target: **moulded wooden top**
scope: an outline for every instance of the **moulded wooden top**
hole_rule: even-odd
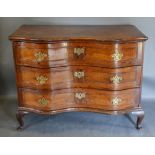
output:
[[[63,41],[82,40],[102,41],[142,41],[147,40],[147,37],[134,26],[132,25],[99,25],[90,25],[92,26],[84,25],[80,26],[76,25],[61,25],[63,26],[57,25],[53,25],[55,26],[49,25],[23,25],[18,29],[10,36],[9,37],[10,40],[25,41],[43,41],[47,42],[54,41]]]

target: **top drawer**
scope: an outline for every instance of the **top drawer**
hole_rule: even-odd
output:
[[[112,43],[90,42],[69,42],[49,43],[45,44],[31,43],[18,42],[14,42],[13,46],[14,48],[14,53],[15,57],[16,65],[22,65],[43,68],[73,65],[87,65],[105,67],[113,68],[118,67],[123,67],[137,65],[142,65],[143,57],[143,42],[127,43]]]

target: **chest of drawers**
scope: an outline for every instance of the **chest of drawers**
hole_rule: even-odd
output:
[[[77,111],[83,111],[98,112],[106,114],[125,114],[131,113],[137,115],[137,129],[141,128],[141,123],[144,117],[144,112],[141,107],[141,89],[143,62],[144,42],[148,38],[135,27],[131,25],[118,25],[96,26],[55,26],[23,25],[8,38],[12,41],[16,73],[16,81],[19,101],[18,108],[17,119],[20,125],[18,129],[24,128],[23,115],[29,112],[34,112],[40,114],[54,114],[62,112]]]

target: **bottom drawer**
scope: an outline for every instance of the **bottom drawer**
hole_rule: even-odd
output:
[[[140,101],[139,102],[140,96],[140,89],[136,88],[137,89],[131,89],[120,91],[107,91],[91,89],[67,89],[52,91],[35,90],[29,89],[20,88],[19,91],[19,97],[20,101],[19,106],[33,109],[43,111],[59,110],[63,109],[72,108],[86,108],[109,110],[121,110],[133,108],[138,106]]]

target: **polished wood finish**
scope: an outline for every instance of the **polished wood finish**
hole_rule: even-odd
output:
[[[133,108],[138,106],[139,104],[139,98],[140,90],[138,89],[130,89],[122,91],[108,91],[89,89],[84,89],[76,88],[78,89],[73,88],[75,89],[65,89],[53,91],[46,91],[27,89],[22,89],[19,91],[20,99],[20,106],[34,109],[45,112],[49,111],[56,110],[71,108],[87,108],[109,110],[120,110]],[[82,99],[78,99],[75,97],[75,93],[85,93],[85,97]],[[45,98],[49,102],[45,105],[39,104],[39,100],[43,98]],[[114,105],[112,102],[114,98],[121,98],[121,102],[117,104],[119,105]]]
[[[73,65],[84,65],[95,66],[106,67],[110,68],[123,67],[137,65],[142,65],[143,59],[143,44],[142,42],[130,43],[109,43],[87,42],[67,42],[48,44],[44,44],[22,43],[24,42],[16,43],[15,41],[14,45],[15,59],[17,65],[32,66],[30,67],[44,68],[55,67]],[[76,48],[79,47],[84,48],[85,52],[83,56],[81,57],[77,57],[74,53],[74,49]],[[117,51],[121,53],[123,55],[120,61],[115,61],[113,57],[113,56]],[[35,54],[40,52],[46,55],[43,59],[43,60],[38,62]]]
[[[23,25],[14,33],[9,37],[11,40],[24,41],[30,41],[37,42],[35,41],[43,42],[64,41],[64,40],[68,41],[75,40],[87,40],[92,41],[90,40],[97,41],[142,41],[147,40],[147,37],[136,28],[135,26],[131,25],[95,25],[91,26],[87,25],[79,26],[73,26],[69,25],[63,26],[54,25],[56,26],[46,25]]]
[[[140,87],[141,83],[141,74],[142,68],[141,66],[131,67],[112,69],[95,67],[81,66],[75,66],[63,67],[46,69],[42,69],[26,67],[22,66],[22,67],[17,66],[17,85],[18,87],[38,89],[44,89],[53,90],[67,88],[92,88],[110,90],[119,90],[133,88]],[[116,75],[122,78],[122,79],[118,84],[112,82],[111,78],[116,76]],[[80,72],[84,73],[84,76],[79,78],[75,76],[75,72]],[[36,79],[41,76],[42,76],[46,78],[42,83]]]
[[[24,125],[23,118],[25,112],[34,112],[40,114],[53,114],[72,111],[83,111],[98,112],[106,114],[124,114],[131,113],[137,115],[137,121],[136,128],[140,130],[142,121],[144,117],[144,112],[141,107],[141,94],[142,74],[143,64],[144,42],[148,38],[135,27],[131,25],[92,26],[37,26],[23,25],[13,34],[8,38],[12,41],[16,72],[16,80],[19,100],[17,118],[20,125],[19,129],[23,129]]]

